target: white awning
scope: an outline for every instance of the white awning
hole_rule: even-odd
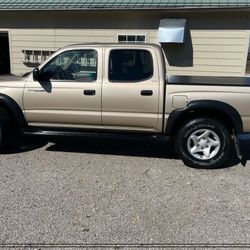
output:
[[[185,34],[186,24],[186,19],[179,19],[168,18],[164,19],[161,19],[159,29],[159,42],[162,43],[184,43]]]

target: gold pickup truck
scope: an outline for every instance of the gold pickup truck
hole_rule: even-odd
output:
[[[56,52],[45,62],[25,77],[2,77],[0,83],[0,143],[2,150],[19,130],[24,134],[41,135],[81,135],[95,133],[102,135],[121,134],[147,136],[173,137],[177,154],[187,166],[202,168],[217,168],[225,165],[235,145],[239,156],[240,154],[237,136],[245,132],[250,132],[250,90],[249,79],[245,78],[190,77],[180,76],[166,77],[165,59],[161,48],[157,45],[143,44],[80,44],[66,47]]]

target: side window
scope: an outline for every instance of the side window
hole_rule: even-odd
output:
[[[109,63],[109,80],[115,82],[123,82],[121,81],[129,82],[133,82],[147,80],[153,76],[153,61],[152,56],[150,52],[145,50],[116,49],[118,50],[112,50],[110,54]]]
[[[72,50],[63,52],[54,58],[47,64],[42,68],[42,74],[48,75],[50,79],[61,80],[70,80],[84,82],[95,81],[97,78],[97,51],[93,50]]]

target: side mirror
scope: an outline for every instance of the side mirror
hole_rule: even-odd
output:
[[[41,73],[40,71],[40,76],[39,77],[41,81],[46,82],[50,81],[50,80],[53,76],[53,74],[54,76],[53,71],[45,71],[47,72],[43,72]]]
[[[33,80],[35,81],[39,81],[40,77],[40,72],[38,68],[35,68],[33,71]]]

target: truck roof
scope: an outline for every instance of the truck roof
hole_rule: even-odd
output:
[[[72,48],[88,46],[101,47],[123,47],[121,48],[128,47],[138,47],[140,48],[151,47],[159,49],[160,47],[159,45],[151,43],[101,43],[97,42],[99,43],[86,43],[74,44],[63,47],[66,48]]]

